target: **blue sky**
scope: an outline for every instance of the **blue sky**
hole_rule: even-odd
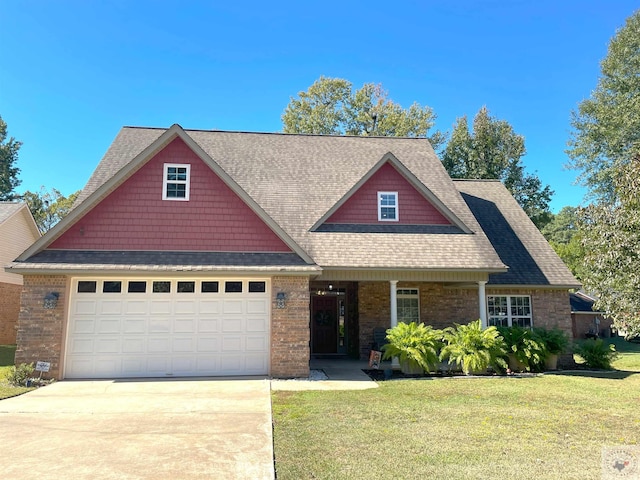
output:
[[[610,38],[639,6],[637,0],[567,0],[351,1],[227,2],[201,1],[3,1],[0,9],[2,66],[0,73],[0,114],[8,125],[10,135],[23,142],[19,159],[22,183],[18,191],[57,188],[65,195],[82,188],[122,125],[167,127],[177,122],[185,128],[281,132],[280,117],[290,98],[307,89],[320,75],[349,79],[357,88],[366,82],[381,83],[394,101],[408,107],[413,101],[432,107],[438,116],[436,128],[449,131],[458,116],[472,117],[485,104],[493,116],[508,121],[525,139],[527,149],[524,164],[555,190],[552,210],[581,203],[585,190],[573,185],[577,172],[564,169],[571,112],[595,87]]]

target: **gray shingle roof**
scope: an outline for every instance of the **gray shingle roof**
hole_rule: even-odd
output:
[[[22,208],[26,204],[18,202],[0,202],[0,224],[4,222]]]
[[[502,183],[498,181],[476,180],[456,180],[454,183],[487,235],[493,246],[504,263],[509,266],[509,272],[490,275],[489,285],[541,285],[578,287],[580,284],[571,273],[546,240]]]
[[[178,128],[179,132],[202,149],[205,161],[212,161],[237,184],[238,191],[256,203],[267,217],[276,224],[320,267],[343,268],[477,270],[491,272],[504,271],[507,260],[511,268],[509,282],[556,285],[576,282],[523,212],[506,190],[490,187],[493,182],[452,182],[427,139],[382,137],[352,137],[186,130]],[[425,189],[439,199],[467,233],[456,227],[432,229],[429,233],[404,227],[390,232],[356,226],[310,229],[389,154],[415,177],[410,179],[420,189]],[[163,134],[174,130],[126,127],[121,130],[91,177],[76,203],[76,208],[89,198],[95,203],[94,193],[107,194],[103,190],[125,169],[148,159],[165,145],[150,145],[164,140]],[[508,255],[494,233],[490,233],[493,245],[479,224],[480,219],[486,228],[497,228],[475,210],[480,200],[494,203],[523,245],[531,258],[524,268],[517,268],[516,254]],[[63,220],[51,237],[59,235],[69,226]],[[500,257],[494,248],[503,248]],[[44,240],[39,249],[47,247]]]

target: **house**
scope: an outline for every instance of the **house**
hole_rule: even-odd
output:
[[[0,265],[4,266],[10,263],[40,237],[39,231],[26,203],[8,202],[0,202]],[[3,269],[0,273],[0,345],[16,344],[16,330],[20,308],[20,297],[22,289],[23,277],[18,274],[6,272]]]
[[[175,125],[168,129],[126,127],[121,130],[92,175],[70,214],[12,263],[8,270],[25,276],[16,362],[50,361],[52,376],[59,378],[100,378],[267,374],[276,377],[307,377],[311,355],[348,355],[368,358],[374,328],[415,320],[439,327],[481,318],[484,324],[555,326],[572,332],[567,290],[579,284],[501,183],[490,181],[452,181],[426,139],[353,137],[187,130]]]
[[[613,320],[605,316],[603,312],[594,309],[594,304],[596,299],[582,291],[578,291],[574,293],[570,293],[571,317],[572,321],[572,337],[575,339],[584,339],[590,337],[611,337]]]

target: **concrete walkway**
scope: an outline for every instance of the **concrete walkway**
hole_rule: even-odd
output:
[[[362,371],[368,368],[368,361],[345,359],[312,359],[310,363],[310,369],[323,371],[329,379],[312,381],[306,380],[272,380],[271,384],[272,390],[291,391],[314,390],[364,390],[378,388],[377,382],[372,381],[370,377]]]
[[[265,379],[244,379],[240,380],[226,379],[192,379],[121,381],[64,381],[0,402],[0,443],[4,448],[0,460],[1,477],[9,479],[201,479],[219,478],[232,479],[274,479],[270,392],[270,382]]]

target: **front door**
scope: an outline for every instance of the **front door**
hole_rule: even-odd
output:
[[[326,296],[314,296],[312,303],[311,329],[312,343],[312,353],[323,354],[338,353],[338,298],[335,296]]]

